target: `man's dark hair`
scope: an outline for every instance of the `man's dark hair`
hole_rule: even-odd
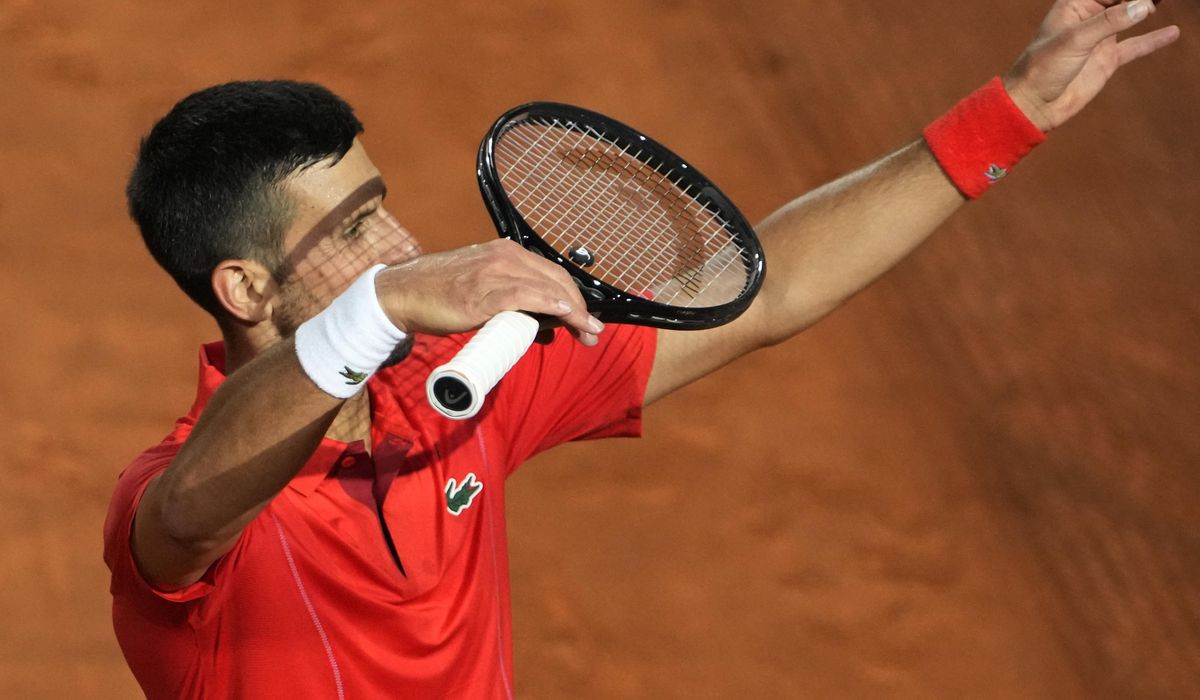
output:
[[[328,158],[341,159],[364,128],[347,103],[320,85],[287,81],[246,81],[214,86],[189,95],[173,107],[141,142],[138,158],[126,189],[130,214],[140,229],[148,250],[187,295],[218,319],[227,316],[211,289],[211,273],[222,260],[253,259],[266,265],[278,278],[282,273],[282,237],[291,219],[291,207],[280,185],[290,173]]]

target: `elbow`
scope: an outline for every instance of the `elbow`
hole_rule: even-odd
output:
[[[157,511],[156,516],[162,528],[163,535],[182,550],[196,552],[205,552],[218,545],[220,539],[206,522],[199,498],[183,485],[171,482],[163,485],[164,489],[156,505]]]
[[[747,315],[754,314],[749,320],[754,329],[751,334],[755,344],[755,349],[761,349],[777,345],[794,337],[816,323],[837,308],[838,303],[824,303],[816,299],[802,299],[790,294],[777,298],[768,296],[760,297]]]
[[[183,550],[199,552],[204,550],[212,543],[214,538],[206,537],[203,528],[199,526],[195,519],[188,515],[186,508],[182,507],[176,502],[165,500],[160,506],[159,519],[163,526],[163,534],[176,546]]]
[[[746,324],[751,329],[748,334],[750,338],[751,351],[775,346],[798,335],[815,323],[834,308],[823,310],[784,304],[773,304],[767,299],[762,299],[747,313]]]

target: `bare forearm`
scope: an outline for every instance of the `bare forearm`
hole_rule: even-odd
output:
[[[788,203],[758,226],[769,264],[768,276],[753,313],[757,336],[765,343],[779,342],[808,327],[883,274],[928,238],[965,200],[942,172],[923,141],[917,141],[874,163]]]
[[[917,141],[880,161],[801,198],[772,215],[760,227],[770,267],[756,318],[757,337],[775,343],[810,325],[878,277],[927,238],[965,200],[941,170],[923,141]],[[1135,26],[1155,10],[1152,2],[1073,2],[1054,3],[1035,40],[1002,79],[1009,95],[1026,118],[1043,131],[1050,131],[1070,119],[1096,95],[1119,67],[1172,43],[1180,34],[1174,26],[1119,40],[1116,35]]]
[[[360,392],[343,401],[330,394],[343,395],[340,384],[322,385],[320,372],[311,379],[301,365],[293,338],[276,342],[232,373],[214,394],[173,463],[149,485],[138,507],[133,536],[133,552],[145,575],[158,584],[185,585],[198,579],[209,565],[230,549],[245,528],[304,466],[326,434],[365,438],[370,409],[367,394]],[[353,286],[332,303],[340,305],[339,318],[376,302],[394,327],[414,333],[448,334],[473,329],[501,310],[519,309],[556,316],[588,342],[595,343],[596,328],[576,287],[558,267],[506,240],[417,258],[373,276],[377,298],[363,302],[361,289]],[[367,310],[359,322],[345,321],[362,334],[378,315]],[[326,326],[318,325],[307,341],[311,360],[314,341]],[[317,366],[340,367],[340,361]],[[383,345],[397,340],[388,334]],[[365,346],[378,347],[380,342],[365,342]]]
[[[313,453],[343,403],[318,389],[302,371],[290,340],[275,345],[232,376],[217,390],[183,449],[164,476],[172,506],[181,514],[181,527],[220,537],[226,530],[239,531],[271,497],[286,485]]]
[[[174,462],[147,489],[135,521],[134,548],[145,573],[156,582],[183,584],[195,579],[211,561],[225,551],[243,529],[306,463],[344,403],[319,390],[302,371],[290,340],[272,346],[227,379],[215,393]]]
[[[930,236],[965,200],[920,140],[870,165],[779,208],[758,227],[768,261],[767,280],[753,306],[738,321],[699,334],[660,330],[658,348],[646,395],[648,403],[754,349],[784,340],[807,328],[888,270]],[[1093,2],[1055,1],[1035,40],[1002,79],[1005,87],[1019,110],[1043,133],[1062,125],[1093,99],[1119,67],[1168,45],[1179,37],[1179,27],[1171,26],[1119,40],[1115,36],[1144,20],[1154,8],[1149,1],[1097,0]]]
[[[759,347],[783,341],[811,325],[889,269],[922,242],[965,201],[943,173],[922,141],[903,148],[865,167],[786,204],[757,227],[768,262],[766,282],[752,306],[737,322],[702,332],[660,331],[655,363],[646,393],[647,404]]]

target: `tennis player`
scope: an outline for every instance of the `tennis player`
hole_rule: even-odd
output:
[[[288,82],[243,82],[212,87],[182,99],[144,138],[128,188],[129,207],[150,251],[189,296],[214,317],[223,340],[200,348],[197,399],[164,440],[139,456],[119,477],[104,530],[117,639],[135,676],[149,698],[511,698],[513,683],[504,493],[506,477],[531,455],[566,441],[638,434],[641,407],[757,348],[781,342],[814,323],[903,258],[958,208],[1004,178],[1019,159],[1087,104],[1120,66],[1175,41],[1177,27],[1116,39],[1155,11],[1151,0],[1058,0],[1033,43],[1011,68],[932,123],[920,139],[781,208],[758,227],[772,269],[758,299],[739,320],[715,330],[687,333],[598,324],[562,270],[504,240],[428,256],[386,208],[387,187],[358,137],[362,128],[349,105],[322,87]],[[536,346],[498,386],[479,415],[464,423],[442,419],[427,406],[422,383],[429,372],[460,348],[465,334],[501,310],[543,313],[562,324],[553,341]]]

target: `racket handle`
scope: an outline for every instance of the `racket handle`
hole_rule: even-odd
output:
[[[448,362],[435,369],[425,383],[429,402],[439,413],[451,419],[462,420],[473,416],[479,411],[487,394],[526,352],[533,342],[539,327],[538,321],[526,313],[514,311],[503,311],[486,322],[472,339]]]

